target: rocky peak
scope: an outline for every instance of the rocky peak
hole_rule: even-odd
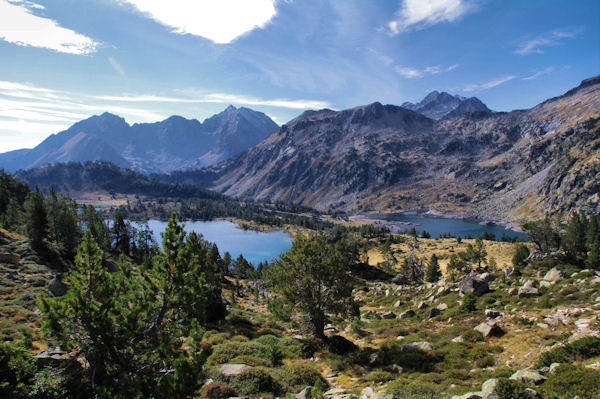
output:
[[[480,111],[491,112],[480,100],[475,97],[467,98],[457,95],[452,95],[446,92],[433,91],[426,96],[422,101],[416,104],[405,102],[401,107],[415,111],[434,119],[439,120],[457,116],[469,112],[476,112]]]

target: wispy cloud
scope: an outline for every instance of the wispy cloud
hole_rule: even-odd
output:
[[[515,53],[521,55],[536,54],[540,54],[544,53],[543,47],[556,46],[564,44],[564,39],[571,39],[576,37],[580,30],[553,30],[545,33],[532,39],[526,40],[521,43],[515,51]]]
[[[462,91],[468,92],[475,91],[479,91],[488,89],[493,88],[517,78],[517,75],[509,75],[497,78],[490,81],[478,84],[470,84],[464,87]]]
[[[106,96],[95,96],[94,99],[122,102],[148,102],[171,103],[217,103],[228,104],[279,107],[277,108],[305,109],[326,108],[331,106],[328,102],[313,100],[306,100],[300,99],[296,100],[284,99],[263,99],[235,94],[219,93],[207,93],[197,92],[187,89],[180,92],[192,94],[190,97],[172,97],[149,95]]]
[[[167,1],[159,0],[117,0],[120,4],[131,4],[139,11],[163,25],[171,28],[174,33],[183,34],[190,34],[203,37],[219,44],[228,44],[240,36],[254,29],[263,27],[276,15],[275,0],[229,0],[207,1],[172,0]]]
[[[109,57],[108,60],[109,62],[118,73],[123,76],[125,75],[125,72],[121,65],[119,64],[117,60],[112,57]]]
[[[524,77],[521,79],[527,81],[530,80],[534,80],[542,76],[547,75],[553,72],[554,71],[554,67],[548,67],[544,69],[539,71],[534,72],[533,74],[526,77]]]
[[[422,29],[429,26],[444,22],[452,22],[456,21],[469,12],[475,9],[474,3],[465,0],[403,0],[402,5],[399,10],[395,13],[396,18],[388,23],[389,32],[393,35],[398,34],[411,29]]]
[[[27,46],[50,49],[59,52],[73,54],[88,54],[96,51],[99,44],[92,39],[70,29],[62,27],[54,20],[34,15],[33,10],[40,10],[45,8],[29,1],[0,0],[0,39],[21,46]]]
[[[426,68],[420,69],[409,67],[399,65],[394,67],[394,71],[403,77],[412,79],[417,78],[421,78],[427,75],[433,75],[438,74],[445,71],[447,72],[452,70],[458,67],[458,63],[449,67],[445,68],[439,65],[429,66],[424,67]]]

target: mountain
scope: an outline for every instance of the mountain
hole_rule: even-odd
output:
[[[174,172],[160,177],[170,181],[183,181],[210,187],[229,196],[291,202],[322,209],[333,208],[347,210],[371,209],[376,210],[436,209],[443,211],[466,211],[482,215],[516,219],[542,215],[546,212],[562,212],[577,208],[590,212],[600,212],[600,121],[600,75],[584,82],[577,88],[528,110],[518,110],[506,113],[466,113],[438,121],[402,107],[377,103],[341,111],[308,111],[286,124],[254,148],[213,167],[196,171]]]
[[[492,113],[485,104],[475,97],[467,98],[457,95],[451,95],[446,92],[433,91],[426,96],[422,101],[416,104],[408,102],[403,103],[402,107],[422,114],[430,118],[438,120],[452,118],[465,113],[479,112]]]
[[[32,150],[19,150],[0,154],[0,167],[12,171],[37,167],[49,163],[96,160],[105,160],[122,167],[126,167],[143,172],[165,172],[181,169],[196,168],[212,165],[240,153],[257,144],[279,127],[266,114],[246,108],[236,108],[230,105],[226,110],[207,119],[202,123],[194,119],[189,120],[179,116],[172,116],[160,122],[152,123],[142,123],[130,125],[121,117],[108,113],[97,115],[76,123],[67,130],[50,136]]]

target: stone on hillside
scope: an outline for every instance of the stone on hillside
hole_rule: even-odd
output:
[[[500,336],[504,334],[504,331],[495,323],[482,323],[480,324],[474,328],[475,330],[480,332],[483,336],[485,338],[492,336]]]
[[[549,373],[554,373],[556,370],[560,365],[560,363],[558,363],[554,362],[556,363],[551,363],[549,367]]]
[[[600,277],[596,277],[591,280],[590,281],[590,285],[595,285],[600,284]]]
[[[339,388],[334,388],[327,391],[322,395],[326,399],[352,399],[356,398],[356,396],[347,392],[345,389]]]
[[[311,399],[312,393],[312,387],[308,386],[301,391],[301,392],[296,395],[296,399]]]
[[[548,281],[542,280],[544,281],[541,281],[539,285],[541,286],[539,287],[551,287],[554,283],[555,282]]]
[[[430,319],[441,314],[441,311],[437,308],[433,307],[435,308],[431,308],[429,313],[428,318],[430,318]]]
[[[528,280],[518,291],[518,297],[521,298],[537,296],[539,295],[539,291],[538,290],[535,286],[535,281],[533,280]]]
[[[409,309],[409,310],[406,311],[400,314],[398,317],[401,319],[409,318],[415,315],[415,313],[414,311]]]
[[[400,285],[405,285],[409,284],[410,281],[407,278],[407,277],[402,274],[398,273],[394,278],[392,278],[391,282]]]
[[[535,371],[523,369],[524,370],[519,370],[508,378],[512,380],[517,380],[529,385],[539,385],[543,383],[547,378]]]
[[[419,309],[423,309],[423,308],[427,307],[427,303],[423,301],[422,301],[418,304],[417,308]]]
[[[403,304],[401,300],[396,301],[393,305],[394,308],[395,306],[395,308],[399,307]]]
[[[396,314],[390,311],[388,312],[383,313],[381,317],[384,319],[392,319],[396,318]]]
[[[369,387],[365,387],[361,392],[361,394],[360,398],[362,399],[369,398],[374,394],[374,392],[373,388]]]
[[[513,296],[517,296],[518,294],[518,289],[515,288],[511,288],[507,291],[508,295]]]
[[[466,276],[459,284],[460,293],[465,294],[471,292],[476,296],[480,296],[489,291],[489,287],[488,283],[475,277],[471,276]]]
[[[558,281],[567,277],[567,274],[563,272],[563,271],[556,267],[554,267],[547,272],[543,278],[546,281]]]
[[[459,343],[464,342],[464,338],[462,336],[458,336],[456,337],[452,339],[451,338],[451,342]]]
[[[499,312],[495,310],[490,309],[486,309],[485,312],[485,316],[489,318],[498,318],[502,316],[503,315]]]
[[[448,305],[446,303],[442,303],[438,305],[437,304],[436,308],[441,311],[444,311],[448,309]]]
[[[479,279],[488,283],[489,283],[495,280],[496,277],[492,274],[488,272],[485,272],[478,276]]]
[[[486,380],[483,384],[481,388],[482,398],[485,399],[498,399],[499,397],[497,393],[496,392],[497,385],[498,383],[498,379],[494,378]]]
[[[219,370],[219,373],[223,376],[228,378],[232,377],[236,377],[246,370],[251,368],[252,367],[244,364],[223,364]]]
[[[401,351],[406,352],[410,352],[420,350],[418,351],[423,351],[425,352],[433,350],[433,347],[431,343],[425,341],[421,341],[419,342],[415,342],[404,344],[401,347]]]
[[[52,294],[56,297],[64,296],[66,294],[67,290],[67,285],[61,281],[63,280],[62,279],[60,275],[56,275],[50,282],[47,288]]]
[[[530,388],[525,388],[524,393],[525,397],[528,398],[538,398],[539,396],[539,394],[534,390]]]

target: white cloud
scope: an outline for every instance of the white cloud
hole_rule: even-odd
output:
[[[400,75],[406,78],[420,78],[426,75],[433,75],[438,74],[442,72],[447,72],[457,68],[460,65],[456,64],[449,67],[445,68],[439,65],[432,66],[428,66],[421,70],[416,68],[408,67],[399,65],[394,67],[394,71]]]
[[[199,93],[192,90],[185,90],[184,92],[192,95],[188,97],[172,97],[149,95],[108,96],[95,96],[94,98],[101,100],[123,102],[151,102],[174,103],[214,103],[261,106],[268,106],[281,108],[298,109],[317,109],[330,107],[329,103],[323,101],[298,99],[299,100],[281,99],[263,99],[234,94],[220,93]]]
[[[50,49],[59,52],[73,54],[88,54],[95,51],[99,44],[93,40],[72,30],[59,26],[56,21],[32,14],[33,9],[42,9],[44,7],[28,1],[0,0],[0,38],[10,43],[22,46],[29,46]]]
[[[419,78],[423,76],[423,72],[417,69],[403,66],[396,66],[394,69],[397,73],[404,77],[409,78]]]
[[[554,68],[553,67],[549,67],[539,71],[538,71],[529,76],[525,77],[524,77],[521,79],[527,81],[530,80],[534,80],[542,76],[552,73],[554,70]]]
[[[475,8],[474,5],[466,0],[403,0],[401,8],[395,14],[396,18],[388,23],[388,27],[391,34],[395,35],[410,29],[421,29],[436,24],[444,22],[453,22],[457,20],[462,16]]]
[[[478,84],[471,84],[464,87],[463,90],[467,92],[474,91],[479,91],[489,89],[495,87],[512,80],[518,77],[515,75],[508,75],[506,76],[500,77],[484,83]]]
[[[125,72],[121,65],[117,62],[117,60],[112,57],[109,57],[108,60],[109,62],[118,73],[123,76],[125,75]]]
[[[534,53],[541,54],[544,52],[543,47],[562,45],[563,43],[562,39],[572,39],[578,34],[579,30],[553,30],[537,37],[523,42],[518,47],[515,51],[516,54],[522,55],[526,55]]]
[[[214,1],[198,0],[117,0],[122,4],[126,3],[131,4],[141,12],[165,26],[172,28],[173,32],[180,34],[190,34],[203,37],[219,44],[228,44],[245,33],[257,28],[263,28],[276,13],[274,0],[218,0]]]

